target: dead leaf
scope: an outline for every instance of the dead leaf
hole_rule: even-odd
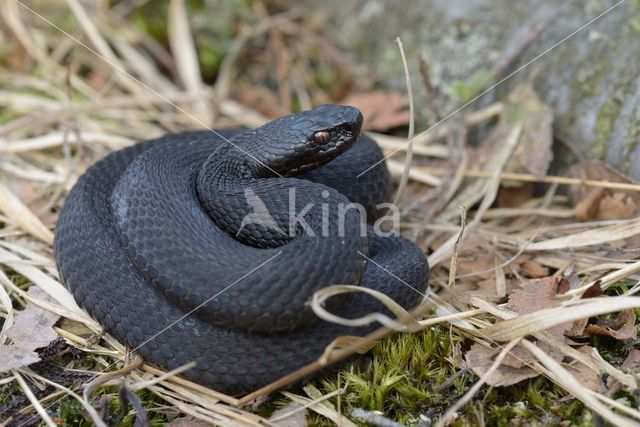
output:
[[[582,221],[587,221],[596,218],[600,209],[600,205],[605,193],[603,188],[597,188],[588,192],[585,197],[576,204],[575,209],[575,215],[577,220]]]
[[[553,307],[558,305],[559,301],[556,297],[570,290],[570,286],[569,282],[565,277],[557,276],[548,277],[521,282],[520,288],[514,290],[511,294],[508,302],[505,307],[521,315],[535,312],[547,308]],[[548,333],[561,342],[565,341],[565,332],[573,327],[573,322],[566,322],[546,330]],[[540,342],[538,346],[549,353],[554,359],[561,360],[563,356],[561,352],[545,343]]]
[[[172,421],[165,426],[170,427],[203,427],[211,425],[205,421],[199,420],[189,416],[178,418]]]
[[[524,367],[535,360],[532,354],[522,347],[521,346],[517,346],[504,358],[503,363],[505,365],[514,368],[519,369]]]
[[[583,299],[596,297],[601,296],[604,292],[601,285],[600,281],[596,281],[584,291],[581,297]]]
[[[539,279],[522,282],[520,289],[514,290],[510,297],[506,307],[520,314],[526,314],[558,305],[558,303],[555,297],[568,291],[570,287],[568,280],[560,276],[553,276]]]
[[[491,279],[495,274],[495,254],[488,250],[480,251],[476,248],[464,248],[459,251],[457,262],[457,274],[461,276],[474,275],[479,279]]]
[[[565,336],[575,338],[588,338],[590,334],[585,330],[589,324],[589,318],[583,318],[574,321],[572,326],[569,330],[565,331]],[[600,283],[598,281],[585,290],[581,297],[583,299],[597,297],[603,294],[603,290]]]
[[[577,187],[573,186],[570,191],[571,197],[575,204],[576,218],[581,221],[623,219],[631,218],[640,214],[640,195],[636,192],[615,191],[603,188]],[[638,183],[601,161],[592,160],[573,165],[569,170],[569,175],[575,178],[636,184]]]
[[[604,318],[598,319],[597,324],[588,324],[584,332],[588,335],[608,336],[618,340],[627,340],[637,338],[636,316],[633,308],[619,312],[614,319],[608,319]]]
[[[575,361],[570,365],[565,368],[575,376],[582,385],[596,392],[601,392],[602,386],[603,385],[599,375],[587,366],[577,361]],[[590,346],[582,346],[577,350],[590,357],[594,348]]]
[[[27,302],[25,309],[16,316],[14,323],[6,332],[6,335],[11,338],[14,344],[24,344],[38,348],[45,347],[59,336],[52,328],[59,316],[31,302]],[[48,301],[52,300],[47,293],[37,286],[33,286],[29,288],[28,293],[36,298]]]
[[[531,278],[543,278],[549,276],[550,272],[548,268],[533,260],[529,259],[525,259],[519,266],[520,270],[520,274],[526,277]]]
[[[630,373],[634,374],[640,372],[640,349],[631,349],[628,356],[623,363],[621,367],[622,371],[626,373]]]
[[[2,360],[2,364],[0,366],[0,373],[7,372],[13,369],[15,369],[30,365],[41,360],[36,352],[24,347],[17,345],[4,345],[0,347],[0,360]]]
[[[607,220],[632,218],[637,210],[637,205],[631,196],[623,192],[613,192],[613,193],[605,195],[600,202],[598,214],[598,219]]]
[[[558,305],[556,297],[568,291],[570,287],[569,282],[565,277],[553,276],[520,282],[520,286],[512,292],[505,307],[522,315]],[[509,386],[540,374],[527,365],[536,359],[530,352],[521,346],[517,346],[506,356],[503,362],[486,383],[496,386]],[[465,356],[467,362],[477,375],[482,376],[490,367],[501,349],[474,344]],[[547,332],[563,343],[565,339],[564,332],[572,326],[571,321],[549,329]],[[557,361],[561,361],[564,357],[563,353],[543,342],[538,342],[537,345]]]
[[[496,259],[497,254],[491,243],[481,239],[470,236],[460,249],[457,261],[457,276],[463,279],[458,282],[454,290],[457,301],[467,305],[472,296],[481,297],[493,302],[503,301],[503,296],[498,295],[496,284],[496,267],[501,264],[502,259]],[[547,277],[550,273],[549,269],[538,262],[532,256],[522,253],[518,258],[511,260],[504,270],[506,274],[514,273],[518,276],[534,279]],[[507,296],[515,288],[520,287],[522,283],[521,279],[507,277],[505,281]]]
[[[465,248],[460,251],[457,262],[457,275],[465,279],[460,281],[451,290],[457,304],[470,305],[470,299],[473,297],[481,297],[494,302],[498,302],[502,298],[497,294],[495,265],[495,254],[487,250],[481,251],[476,248]]]
[[[621,370],[625,373],[632,374],[637,374],[640,370],[640,350],[638,349],[632,348],[629,353],[627,357],[621,366]],[[622,386],[619,381],[612,376],[607,379],[607,387],[610,393],[614,393],[618,391]]]
[[[568,337],[577,338],[586,338],[585,331],[588,324],[589,320],[588,318],[583,318],[574,321],[571,328],[565,331],[565,335]]]
[[[28,302],[24,310],[18,313],[13,324],[6,330],[6,334],[13,342],[0,346],[0,359],[2,363],[0,367],[0,372],[4,372],[29,365],[41,360],[35,350],[47,346],[59,336],[51,327],[60,319],[58,315],[42,308],[34,303]],[[35,298],[47,301],[52,300],[43,290],[36,286],[31,286],[27,292]]]
[[[525,365],[515,368],[504,363],[487,379],[487,384],[494,386],[504,387],[519,383],[524,380],[538,376],[539,373]],[[465,359],[470,368],[473,370],[475,374],[481,377],[487,372],[492,365],[496,356],[500,353],[501,349],[486,347],[475,342],[465,355]],[[506,357],[512,357],[511,355]]]
[[[535,186],[531,183],[518,183],[514,185],[508,185],[510,182],[504,182],[500,189],[497,198],[497,206],[501,207],[510,208],[520,207],[527,201],[534,197]]]
[[[553,158],[552,147],[552,131],[553,113],[551,108],[541,101],[530,84],[521,84],[512,91],[507,98],[502,119],[510,123],[519,122],[523,123],[523,131],[520,142],[511,160],[507,166],[506,170],[512,172],[520,172],[525,171],[532,174],[541,176],[546,174]]]
[[[306,420],[307,413],[306,409],[300,409],[304,406],[296,402],[292,402],[284,407],[279,409],[273,413],[269,419],[275,426],[284,427],[307,427],[307,418]],[[285,418],[280,417],[289,413],[293,413]]]
[[[407,108],[407,104],[402,93],[393,91],[371,91],[352,94],[340,102],[344,105],[350,105],[356,107],[361,110],[365,118],[363,126],[363,130],[382,131],[386,131],[395,127],[407,125],[411,116]]]
[[[604,220],[627,219],[634,217],[637,210],[637,204],[629,194],[620,191],[614,192],[600,188],[591,190],[576,206],[576,217],[579,221],[598,220]]]

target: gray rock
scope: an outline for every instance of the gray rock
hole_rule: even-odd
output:
[[[330,0],[322,4],[329,8],[331,28],[327,32],[339,45],[372,70],[391,88],[404,90],[403,71],[395,39],[401,37],[410,63],[418,114],[418,129],[424,129],[435,122],[429,111],[418,71],[418,54],[424,54],[429,59],[432,81],[439,90],[439,98],[444,111],[451,111],[530,61],[615,4],[614,0],[573,0],[562,2],[551,0],[420,0],[409,2],[396,2],[380,0],[356,0],[349,2]],[[504,96],[516,84],[524,79],[531,79],[541,98],[553,107],[555,115],[555,134],[578,147],[586,157],[602,159],[640,179],[640,28],[640,0],[626,0],[625,2],[549,51],[478,100],[476,104],[485,105]]]

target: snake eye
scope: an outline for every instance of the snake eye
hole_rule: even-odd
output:
[[[320,144],[325,144],[329,142],[331,138],[330,132],[326,131],[318,131],[313,134],[313,139],[315,143]]]

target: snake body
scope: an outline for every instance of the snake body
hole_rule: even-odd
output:
[[[54,247],[60,277],[82,307],[88,310],[109,332],[142,355],[148,362],[170,370],[195,360],[197,366],[183,374],[190,379],[229,394],[240,394],[259,388],[318,358],[328,344],[341,335],[365,335],[376,326],[352,328],[322,321],[307,306],[314,291],[332,284],[355,284],[384,292],[408,309],[418,304],[425,289],[428,267],[423,253],[412,243],[400,236],[378,236],[369,225],[362,234],[361,211],[345,208],[351,201],[363,204],[362,212],[372,215],[376,205],[386,200],[390,191],[389,175],[383,163],[358,179],[357,174],[383,157],[374,141],[360,133],[362,114],[354,108],[328,105],[273,121],[257,129],[228,129],[171,134],[112,153],[88,169],[75,184],[60,215]],[[357,292],[347,298],[331,297],[328,308],[340,317],[353,318],[384,309],[372,297]],[[256,205],[267,210],[271,222],[243,221],[256,214]],[[298,215],[292,224],[291,213]]]

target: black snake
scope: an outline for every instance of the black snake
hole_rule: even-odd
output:
[[[108,331],[141,354],[147,361],[169,370],[195,360],[197,365],[184,376],[228,394],[239,394],[259,388],[318,358],[325,347],[339,335],[364,335],[376,326],[349,328],[317,319],[307,304],[314,291],[332,284],[357,284],[382,291],[408,309],[419,302],[426,287],[427,262],[419,248],[402,237],[376,235],[371,226],[362,225],[361,214],[375,215],[375,206],[388,198],[390,191],[389,175],[384,162],[357,179],[357,174],[383,157],[374,141],[360,133],[363,117],[356,108],[328,105],[282,118],[255,129],[229,129],[171,134],[112,153],[88,169],[71,190],[59,218],[54,248],[60,276],[81,306],[87,309]],[[340,316],[354,318],[382,308],[372,297],[360,293],[344,298],[332,297],[329,309]],[[348,207],[349,200],[363,204],[362,212]]]

